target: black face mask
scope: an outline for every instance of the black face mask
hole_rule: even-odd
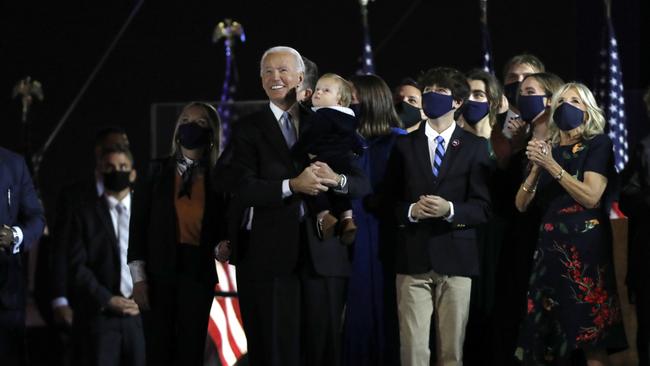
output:
[[[200,148],[207,146],[211,141],[210,129],[201,127],[198,123],[192,122],[189,123],[181,124],[178,128],[177,134],[180,144],[187,149],[191,149],[189,150]]]
[[[520,85],[521,83],[519,81],[504,85],[504,94],[509,102],[510,106],[517,106],[517,99],[519,92]]]
[[[397,112],[400,119],[403,123],[405,128],[408,128],[414,125],[418,122],[422,120],[420,109],[404,101],[403,101],[395,106]]]
[[[106,190],[113,192],[119,192],[129,187],[130,183],[130,175],[131,171],[110,171],[112,172],[103,173],[103,183]]]

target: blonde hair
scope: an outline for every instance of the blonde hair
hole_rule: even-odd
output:
[[[184,106],[181,113],[178,118],[174,128],[172,143],[170,154],[172,157],[177,155],[180,151],[180,143],[177,135],[179,126],[181,121],[180,117],[183,113],[183,112],[192,107],[201,107],[206,113],[209,127],[211,131],[211,145],[206,148],[204,154],[209,154],[208,158],[209,160],[210,168],[214,167],[221,152],[221,146],[222,134],[221,123],[219,115],[215,108],[211,105],[207,103],[194,101],[196,102],[191,102]]]
[[[554,93],[551,99],[551,108],[550,113],[551,117],[548,124],[548,132],[553,145],[559,144],[560,138],[560,130],[557,126],[553,118],[556,108],[560,105],[559,100],[565,92],[571,89],[575,90],[586,107],[584,113],[586,117],[586,121],[579,126],[582,140],[589,140],[596,136],[604,133],[605,121],[602,109],[598,106],[592,93],[584,84],[576,82],[571,82],[563,85]]]
[[[331,73],[327,73],[323,75],[317,80],[328,79],[332,80],[336,82],[339,88],[339,102],[341,106],[345,107],[349,107],[352,99],[352,87],[349,81],[345,79],[337,74]]]

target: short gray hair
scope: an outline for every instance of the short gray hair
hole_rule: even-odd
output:
[[[262,67],[264,59],[270,54],[277,53],[289,53],[294,56],[295,60],[295,64],[297,65],[297,72],[305,73],[305,65],[303,61],[302,57],[298,51],[293,48],[285,46],[277,46],[269,49],[265,51],[261,58],[260,63],[260,75],[262,75]]]

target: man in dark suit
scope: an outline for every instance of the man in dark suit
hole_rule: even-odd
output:
[[[335,239],[324,241],[317,240],[314,229],[312,213],[306,210],[303,199],[307,195],[316,195],[329,189],[356,197],[363,195],[369,190],[368,180],[356,171],[348,176],[338,175],[324,163],[309,164],[307,155],[293,153],[291,148],[300,137],[300,123],[310,111],[296,103],[296,89],[303,80],[304,66],[301,56],[296,50],[286,47],[275,47],[266,51],[261,60],[261,77],[262,85],[270,101],[268,108],[240,121],[237,131],[233,136],[233,169],[239,177],[236,198],[241,207],[253,207],[250,236],[248,240],[233,242],[233,262],[237,267],[237,280],[244,327],[247,335],[250,365],[338,365],[340,361],[340,330],[346,280],[350,270],[348,250]],[[242,217],[234,217],[239,223]]]
[[[66,327],[71,327],[73,320],[73,313],[67,298],[68,284],[67,278],[68,266],[67,249],[70,238],[70,228],[72,216],[83,203],[94,202],[105,193],[102,175],[100,171],[102,149],[118,144],[128,146],[129,142],[125,131],[119,127],[109,126],[101,129],[96,133],[94,146],[95,164],[92,178],[83,179],[63,188],[59,194],[56,205],[56,216],[53,228],[53,244],[49,254],[51,266],[48,274],[50,290],[49,298],[53,314],[53,320],[55,324]]]
[[[101,156],[101,162],[99,167],[105,191],[103,195],[92,202],[82,204],[74,216],[70,232],[69,257],[71,300],[75,315],[73,334],[75,338],[75,359],[85,365],[144,365],[144,338],[138,305],[131,299],[133,283],[127,261],[131,201],[130,188],[136,177],[131,152],[124,146],[117,145],[103,149]]]
[[[25,282],[22,253],[29,249],[31,245],[39,239],[43,232],[45,224],[42,207],[35,192],[28,168],[23,158],[18,155],[0,147],[0,365],[18,365],[25,362],[25,341],[24,337],[25,329],[26,286]]]
[[[437,68],[427,71],[420,84],[424,87],[423,108],[428,119],[414,132],[398,139],[394,147],[387,172],[387,198],[396,213],[397,238],[396,249],[397,290],[400,332],[402,365],[429,365],[429,344],[430,324],[435,325],[438,365],[462,365],[462,351],[469,310],[471,275],[478,274],[478,256],[474,226],[487,221],[489,208],[489,195],[486,183],[488,171],[488,146],[486,140],[469,133],[456,126],[454,116],[470,93],[466,79],[458,70],[447,68]]]

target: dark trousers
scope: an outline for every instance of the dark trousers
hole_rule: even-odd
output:
[[[11,366],[26,365],[25,336],[25,315],[23,310],[14,310],[0,309],[0,365],[5,366]]]
[[[152,366],[171,365],[181,365],[202,366],[204,349],[206,340],[210,309],[214,296],[214,287],[199,280],[196,272],[192,273],[188,266],[192,266],[197,270],[201,261],[192,258],[199,253],[190,253],[179,257],[179,261],[188,261],[181,268],[189,269],[168,277],[151,275],[148,280],[151,311],[143,312],[147,355],[147,364]]]
[[[109,314],[102,314],[89,321],[80,321],[81,324],[75,323],[73,330],[75,360],[75,364],[94,366],[145,366],[145,344],[141,316],[124,316]]]
[[[324,277],[315,273],[308,255],[302,255],[300,262],[294,273],[269,278],[255,274],[253,270],[240,265],[237,272],[238,294],[244,329],[247,337],[249,364],[253,366],[296,366],[300,365],[317,366],[336,366],[341,364],[341,344],[342,318],[347,279],[342,277]]]

